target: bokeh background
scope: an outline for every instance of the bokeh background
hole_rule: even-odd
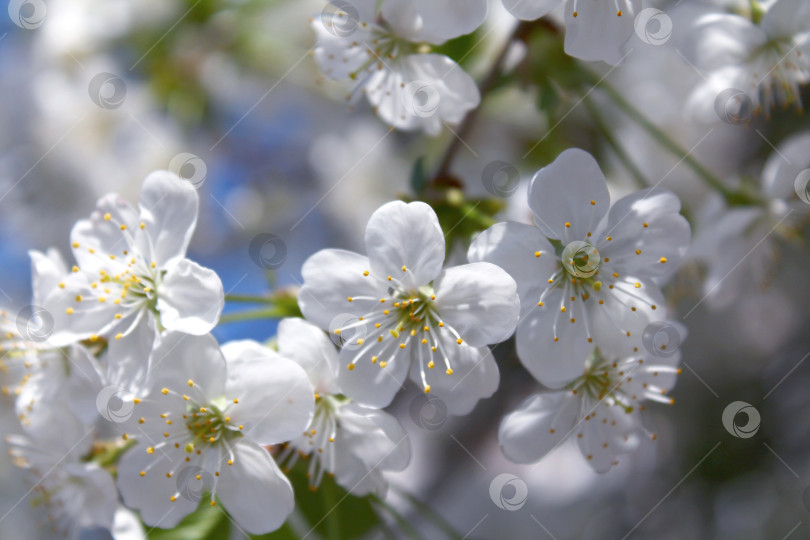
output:
[[[302,261],[317,250],[328,246],[361,250],[364,224],[378,206],[397,197],[413,197],[411,170],[419,157],[434,165],[455,136],[446,130],[437,138],[391,131],[361,102],[351,109],[344,100],[345,86],[322,77],[310,54],[315,41],[309,19],[325,7],[324,0],[51,0],[23,5],[29,20],[42,7],[42,20],[26,29],[0,13],[0,303],[18,309],[31,301],[28,250],[55,246],[66,255],[70,226],[91,211],[98,196],[114,191],[135,202],[144,176],[154,169],[179,168],[200,188],[201,214],[190,257],[219,272],[228,294],[263,294],[299,285]],[[466,417],[447,418],[414,387],[399,395],[391,408],[411,436],[415,458],[405,472],[393,475],[389,500],[425,539],[443,537],[430,512],[438,513],[464,538],[701,539],[810,538],[810,353],[807,228],[795,243],[779,243],[766,280],[741,279],[734,300],[718,307],[704,297],[700,284],[705,272],[697,262],[688,262],[666,289],[674,314],[690,331],[683,348],[684,369],[674,393],[675,406],[648,406],[646,424],[658,437],[604,476],[592,472],[574,444],[566,444],[535,466],[517,466],[504,459],[495,435],[500,419],[539,387],[519,365],[510,341],[495,348],[501,371],[501,388]],[[667,152],[598,90],[579,106],[584,90],[569,76],[572,60],[562,57],[559,36],[543,34],[510,52],[509,71],[485,100],[481,114],[451,169],[467,198],[488,198],[498,207],[498,219],[529,220],[524,193],[532,173],[570,145],[586,148],[598,157],[617,197],[635,188],[635,172],[680,194],[696,232],[718,226],[711,218],[700,219],[712,195],[685,163]],[[765,160],[789,134],[810,128],[807,119],[790,110],[743,125],[691,116],[684,106],[702,76],[674,47],[639,46],[625,65],[606,76],[609,84],[720,178],[757,179]],[[50,538],[25,496],[29,487],[4,454],[0,458],[0,538]],[[515,22],[495,1],[484,28],[445,47],[475,77],[480,79]],[[753,438],[734,437],[721,424],[722,411],[733,401],[744,401],[758,410],[762,423]],[[501,509],[490,494],[491,480],[506,472],[528,486],[528,497],[518,510]],[[214,333],[221,340],[247,337],[264,340],[274,335],[275,321],[263,319],[223,324]],[[657,2],[673,18],[673,45],[689,38],[687,19],[701,2]],[[507,190],[494,193],[483,177],[486,167],[496,161],[507,162],[519,173]],[[383,512],[384,525],[367,532],[367,538],[407,537],[408,531]],[[281,239],[262,254],[249,247],[258,234]],[[600,131],[596,117],[630,157],[629,165]],[[16,431],[15,420],[3,406],[2,433]],[[247,308],[228,303],[226,314]],[[602,77],[607,66],[590,66]]]

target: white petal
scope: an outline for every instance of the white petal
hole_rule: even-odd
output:
[[[422,33],[424,25],[423,17],[418,13],[414,0],[388,0],[382,3],[381,12],[382,17],[398,37],[415,42],[422,41]]]
[[[437,44],[459,36],[471,33],[483,23],[487,14],[487,0],[412,0],[413,3],[423,22],[422,36],[424,40]]]
[[[150,358],[153,350],[158,344],[157,339],[158,335],[153,317],[143,316],[128,335],[117,339],[113,339],[109,342],[106,357],[106,377],[107,383],[125,390],[129,397],[143,397],[149,389]]]
[[[771,38],[781,38],[805,34],[810,30],[810,4],[804,0],[778,0],[770,4],[761,22],[761,27]],[[807,35],[803,37],[805,44],[807,41]]]
[[[334,330],[333,325],[346,325],[348,319],[363,316],[379,303],[377,299],[387,288],[380,279],[385,280],[385,276],[375,274],[363,275],[371,270],[368,258],[352,252],[333,249],[324,249],[310,256],[305,262],[302,268],[304,283],[299,293],[298,302],[304,316],[315,325],[326,330]],[[371,297],[371,300],[359,299],[349,302],[348,297]]]
[[[165,171],[157,171],[150,174],[144,181],[139,202],[140,214],[140,221],[145,224],[145,229],[138,228],[138,241],[143,253],[151,253],[151,261],[162,267],[174,259],[184,257],[196,224],[198,211],[198,194],[192,185],[171,172]]]
[[[570,392],[552,392],[533,395],[521,404],[519,408],[506,416],[500,425],[497,438],[506,456],[515,463],[530,463],[538,461],[570,436],[578,419],[580,401]]]
[[[198,335],[209,333],[217,323],[224,305],[224,292],[221,280],[215,272],[187,259],[179,259],[168,265],[165,274],[158,290],[157,308],[160,313],[162,325],[167,329]]]
[[[577,438],[580,449],[591,467],[597,472],[602,473],[606,472],[617,462],[617,458],[620,454],[632,452],[637,448],[640,442],[640,419],[637,412],[627,413],[620,407],[603,404],[590,414],[590,419],[579,423],[578,431],[583,436]]]
[[[135,513],[120,504],[115,513],[113,525],[110,532],[114,540],[146,540],[146,533],[140,520]]]
[[[405,287],[409,289],[427,284],[439,275],[444,260],[445,250],[444,236],[435,213],[430,206],[422,202],[405,203],[401,201],[393,201],[382,206],[370,217],[365,234],[365,241],[372,272],[379,276],[392,276],[394,283],[401,281]]]
[[[752,51],[765,44],[768,38],[763,30],[745,17],[736,14],[718,13],[713,13],[701,17],[692,24],[692,29],[683,37],[687,37],[679,47],[689,62],[693,63],[702,71],[712,71],[730,66],[739,66],[747,61]]]
[[[779,145],[779,152],[772,153],[765,164],[762,175],[763,192],[770,198],[789,199],[796,197],[795,186],[796,179],[803,170],[810,168],[810,133],[804,132],[790,137]],[[810,42],[810,36],[806,39]]]
[[[79,515],[74,516],[76,525],[81,528],[102,527],[108,529],[112,527],[116,509],[118,505],[117,491],[113,480],[109,472],[92,463],[88,463],[71,470],[79,474],[70,478],[81,491],[76,495],[81,498]]]
[[[390,344],[390,339],[386,339],[381,345],[376,342],[368,343],[358,350],[344,348],[339,355],[340,366],[338,372],[338,382],[345,395],[360,403],[371,407],[380,408],[388,406],[397,392],[401,389],[411,363],[411,353],[409,349],[401,350],[396,346],[393,351],[383,355],[378,352]],[[361,351],[365,351],[362,358],[357,361],[353,370],[346,368]],[[372,363],[371,358],[379,353],[379,357],[376,363]],[[381,361],[386,361],[386,367],[380,367]]]
[[[225,392],[230,403],[226,410],[232,424],[244,426],[243,435],[263,445],[275,444],[289,440],[301,434],[310,423],[314,410],[314,392],[306,373],[298,364],[279,355],[267,347],[251,340],[244,340],[223,344],[222,351],[227,361],[228,375]]]
[[[627,272],[637,275],[662,278],[672,274],[677,268],[689,247],[691,236],[691,228],[687,220],[679,214],[680,208],[680,199],[674,194],[665,190],[650,188],[629,195],[616,202],[610,210],[603,228],[597,235],[597,246],[603,261],[607,258],[611,260],[600,268],[600,272],[612,273],[614,268],[618,268],[620,274]],[[611,241],[605,240],[609,236]]]
[[[560,0],[503,0],[503,5],[511,14],[519,19],[526,20],[535,20],[549,13],[562,2]]]
[[[241,528],[252,534],[264,534],[275,530],[282,526],[294,507],[294,499],[292,487],[267,451],[261,447],[247,440],[242,440],[235,446],[233,464],[222,470],[217,489],[217,496],[230,515]]]
[[[487,347],[474,347],[464,344],[460,346],[448,339],[444,346],[445,350],[452,354],[450,360],[453,372],[448,376],[444,362],[434,356],[435,369],[424,368],[427,384],[431,387],[430,396],[441,400],[445,405],[449,414],[456,415],[465,415],[471,412],[480,399],[488,398],[497,390],[500,378],[498,368],[491,353]],[[419,363],[414,361],[410,373],[411,379],[421,387],[422,383]]]
[[[594,158],[588,153],[579,149],[568,149],[561,153],[554,162],[538,171],[531,182],[529,190],[529,205],[532,211],[537,225],[547,237],[560,240],[565,244],[575,240],[585,240],[588,232],[595,232],[598,225],[608,210],[610,200],[605,178]]]
[[[617,65],[624,59],[627,54],[624,49],[625,44],[633,34],[634,28],[633,10],[624,11],[622,15],[618,17],[614,2],[599,0],[579,0],[578,16],[574,17],[571,2],[567,3],[565,17],[566,24],[565,47],[566,53],[582,60],[591,61],[603,61],[611,65]]]
[[[189,497],[177,496],[175,502],[170,499],[179,491],[177,481],[177,465],[158,450],[153,454],[147,454],[144,444],[138,444],[126,452],[118,463],[118,475],[116,484],[124,502],[127,506],[138,511],[143,522],[149,527],[173,528],[187,515],[194,511],[199,503]],[[146,471],[145,477],[140,476],[140,471]],[[169,472],[173,473],[172,479],[166,476]]]
[[[66,386],[67,398],[69,408],[81,421],[89,425],[99,418],[99,413],[96,403],[98,393],[108,384],[105,370],[99,362],[82,345],[76,345],[71,348],[70,359],[70,372]]]
[[[499,267],[487,262],[477,262],[450,268],[442,272],[435,282],[436,308],[443,321],[457,331],[464,341],[468,342],[471,346],[478,347],[503,341],[512,335],[517,324],[520,308],[520,303],[515,282],[506,272]]]
[[[195,389],[200,395],[196,397],[198,402],[207,403],[224,395],[226,379],[228,375],[225,359],[214,337],[210,335],[197,336],[175,332],[168,332],[162,336],[160,344],[152,353],[151,364],[151,374],[155,398],[161,400],[159,392],[164,386],[181,394],[191,391],[187,385],[189,379],[193,380]],[[166,397],[167,402],[180,400]]]
[[[402,471],[408,466],[411,456],[410,442],[407,434],[395,417],[383,411],[362,406],[353,402],[340,408],[337,412],[341,428],[339,436],[344,438],[352,453],[363,461],[369,470],[373,468],[378,468],[383,470]]]
[[[71,232],[71,242],[74,256],[80,268],[94,274],[103,269],[115,275],[122,266],[117,259],[110,259],[110,254],[121,259],[125,251],[132,252],[132,235],[136,229],[138,216],[133,207],[126,201],[116,194],[110,194],[99,199],[95,210],[88,219],[77,221]],[[120,229],[124,226],[125,230]]]
[[[349,79],[353,73],[359,72],[367,62],[369,58],[369,50],[373,50],[374,44],[375,32],[382,31],[376,23],[373,14],[368,18],[358,15],[355,19],[355,13],[350,13],[345,9],[341,15],[336,11],[323,13],[313,19],[310,26],[315,30],[317,37],[317,44],[313,52],[314,58],[322,72],[329,77],[336,80]],[[339,6],[342,4],[338,3],[333,5]]]
[[[472,262],[486,261],[501,267],[515,280],[521,304],[523,314],[536,306],[541,291],[547,287],[547,281],[558,268],[558,261],[553,248],[538,227],[512,222],[504,222],[496,224],[478,235],[472,243],[468,252],[468,259]]]
[[[299,318],[286,318],[278,324],[278,351],[281,356],[295,362],[305,370],[316,392],[320,394],[339,394],[339,388],[337,384],[338,354],[335,345],[327,336],[323,330]]]
[[[544,297],[544,305],[533,309],[521,319],[516,332],[516,342],[518,355],[522,363],[535,378],[547,387],[559,388],[583,373],[584,363],[594,345],[588,342],[584,321],[580,319],[575,323],[570,322],[572,313],[559,311],[562,301],[562,290],[555,288]],[[555,341],[555,327],[557,340]]]
[[[40,307],[48,294],[57,287],[59,282],[68,272],[66,265],[59,252],[54,248],[50,248],[44,253],[34,250],[29,251],[29,255],[31,260],[31,266],[33,297],[33,304]]]

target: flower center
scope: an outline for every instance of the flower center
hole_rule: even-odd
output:
[[[597,273],[601,264],[602,260],[598,250],[592,245],[583,241],[575,241],[566,245],[562,252],[561,259],[562,264],[565,269],[571,276],[579,278],[587,278],[591,277]]]

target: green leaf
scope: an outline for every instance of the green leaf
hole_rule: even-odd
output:
[[[187,516],[173,529],[147,528],[149,540],[216,540],[229,537],[230,522],[223,509],[219,506],[212,507],[206,498],[195,511]]]
[[[421,194],[428,184],[428,179],[425,164],[425,160],[424,156],[418,159],[414,164],[410,176],[410,187],[414,194]]]

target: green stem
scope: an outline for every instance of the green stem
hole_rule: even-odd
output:
[[[391,485],[391,489],[406,499],[425,516],[429,520],[449,538],[455,540],[463,540],[463,536],[454,529],[452,525],[447,522],[441,515],[436,512],[428,505],[410,493],[399,487]]]
[[[639,189],[644,189],[650,186],[643,174],[632,160],[619,141],[610,130],[604,118],[590,97],[586,96],[584,99],[584,104],[600,133],[620,160],[626,169],[630,172],[636,183]]]
[[[604,93],[633,120],[643,128],[664,148],[677,157],[683,160],[706,184],[719,193],[730,203],[739,199],[739,195],[725,186],[721,180],[693,157],[683,148],[630,103],[616,90],[603,80],[600,84],[594,78],[594,85],[598,84]]]
[[[285,311],[280,309],[277,307],[268,307],[270,308],[228,314],[221,316],[219,323],[226,323],[251,320],[282,318],[288,315]]]
[[[422,540],[418,533],[403,515],[377,495],[373,494],[370,496],[371,500],[391,515],[405,534],[408,537],[414,540]]]
[[[240,295],[229,294],[225,296],[225,300],[229,302],[240,303],[273,303],[273,300],[271,298],[263,296]]]

